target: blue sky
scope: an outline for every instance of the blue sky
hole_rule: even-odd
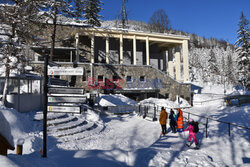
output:
[[[233,44],[236,40],[237,36],[236,32],[238,28],[238,23],[240,16],[242,10],[249,21],[250,19],[250,0],[129,0],[126,6],[128,13],[128,19],[133,20],[148,22],[149,18],[152,16],[153,12],[159,9],[163,9],[169,17],[171,24],[171,26],[175,29],[181,30],[192,33],[195,33],[203,37],[204,36],[208,38],[213,37],[220,39],[223,39]],[[104,3],[103,10],[100,15],[104,16],[104,20],[114,20],[120,11],[122,0],[102,0]]]

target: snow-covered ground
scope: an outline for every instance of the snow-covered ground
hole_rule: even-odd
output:
[[[185,144],[189,133],[172,133],[168,128],[168,135],[159,137],[161,130],[159,123],[146,120],[134,113],[120,116],[114,115],[100,115],[89,109],[84,115],[56,115],[59,117],[53,120],[50,113],[50,123],[56,128],[64,129],[72,123],[58,124],[61,121],[73,120],[83,126],[91,126],[93,127],[79,133],[67,136],[56,137],[58,133],[62,133],[62,131],[57,132],[52,126],[48,127],[52,133],[48,133],[48,158],[42,158],[40,152],[43,147],[42,121],[37,121],[42,119],[40,112],[19,113],[12,109],[7,109],[1,105],[0,111],[8,121],[11,129],[15,145],[17,144],[17,140],[21,138],[25,140],[23,147],[24,148],[22,156],[15,155],[15,151],[8,151],[8,157],[0,156],[0,166],[30,167],[39,166],[57,167],[78,166],[250,166],[250,131],[231,126],[231,137],[228,136],[228,125],[211,120],[208,123],[208,138],[206,138],[205,127],[202,123],[206,123],[206,119],[191,115],[191,118],[200,122],[200,131],[197,135],[200,146],[199,150],[190,149],[186,148]],[[207,102],[197,103],[191,108],[183,109],[183,111],[212,118],[218,120],[233,123],[247,127],[250,127],[250,105],[228,107],[223,103],[222,96],[210,94],[212,93],[223,94],[221,87],[214,86],[213,89],[204,88],[206,94],[195,94],[194,101],[199,102],[209,100],[213,100]],[[127,99],[123,96],[119,95],[109,96],[103,94],[101,103],[103,106],[112,104],[116,106],[127,104],[134,104],[134,102]],[[174,103],[166,102],[166,100],[150,98],[150,103],[157,103],[158,106],[175,107]],[[71,132],[78,129],[67,129],[64,131]],[[82,124],[80,120],[88,122]],[[184,117],[188,116],[185,112]]]

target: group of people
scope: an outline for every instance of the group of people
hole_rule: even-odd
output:
[[[167,131],[167,120],[169,117],[169,123],[171,130],[173,133],[180,132],[189,131],[189,136],[188,141],[186,145],[189,147],[193,138],[194,141],[197,149],[198,147],[198,143],[196,137],[196,135],[198,131],[197,129],[198,123],[194,122],[194,120],[190,119],[188,121],[189,126],[185,129],[184,128],[183,117],[183,113],[181,109],[178,109],[178,113],[177,116],[173,110],[174,109],[170,109],[170,114],[168,118],[168,114],[166,111],[164,107],[162,107],[161,110],[159,121],[161,125],[162,129],[162,131],[161,135],[166,135]]]

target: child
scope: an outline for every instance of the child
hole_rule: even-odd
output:
[[[191,140],[193,137],[194,143],[195,141],[196,149],[198,149],[199,148],[197,140],[195,135],[197,134],[194,132],[195,127],[194,129],[194,121],[191,119],[189,119],[188,122],[189,125],[187,129],[183,130],[185,131],[189,131],[189,134],[188,143],[186,144],[189,148],[191,144]]]

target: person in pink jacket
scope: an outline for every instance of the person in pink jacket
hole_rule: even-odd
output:
[[[189,119],[188,122],[189,125],[188,128],[187,128],[183,131],[189,131],[188,143],[186,144],[189,148],[190,147],[192,138],[193,138],[194,142],[195,142],[196,148],[197,150],[199,148],[198,143],[196,138],[196,134],[198,134],[194,132],[194,121],[191,119]]]

